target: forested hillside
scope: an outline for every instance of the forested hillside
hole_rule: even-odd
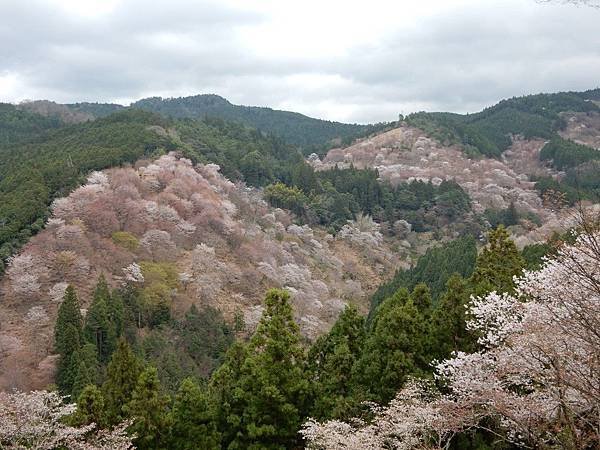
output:
[[[51,448],[295,449],[424,448],[593,448],[597,439],[597,297],[598,164],[596,91],[511,98],[472,116],[419,113],[370,135],[374,128],[325,122],[266,108],[238,107],[217,96],[142,100],[131,108],[91,103],[64,106],[45,101],[0,108],[0,255],[6,264],[0,283],[0,391],[0,447]],[[347,140],[360,134],[360,139],[319,156],[305,157],[306,146],[326,147],[332,138]]]
[[[447,113],[418,113],[409,115],[406,119],[409,124],[420,128],[443,143],[461,143],[469,155],[484,155],[490,157],[499,157],[511,144],[511,135],[521,135],[527,139],[536,138],[550,139],[566,126],[565,120],[560,116],[560,112],[583,112],[600,111],[600,107],[590,101],[595,96],[595,90],[582,93],[540,94],[504,100],[478,113],[463,115]]]

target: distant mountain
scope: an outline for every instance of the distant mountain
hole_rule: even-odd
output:
[[[290,143],[302,147],[319,146],[335,139],[346,141],[350,138],[361,135],[370,130],[374,126],[368,125],[348,124],[317,119],[309,117],[299,113],[279,110],[263,107],[234,105],[225,99],[217,95],[197,95],[195,96],[164,99],[160,97],[153,97],[140,100],[132,104],[131,107],[155,112],[177,118],[199,118],[212,117],[241,123],[271,134],[277,135]]]
[[[593,112],[600,112],[600,107],[596,102],[600,97],[600,88],[583,92],[564,92],[552,94],[540,94],[508,99],[477,113],[464,115],[444,112],[435,112],[431,113],[421,112],[409,115],[406,120],[411,125],[422,129],[429,135],[446,144],[461,144],[468,154],[498,157],[512,145],[511,136],[519,135],[527,139],[534,138],[550,139],[558,137],[558,133],[568,125],[561,113],[570,112],[584,113]]]

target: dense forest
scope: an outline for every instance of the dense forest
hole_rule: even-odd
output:
[[[461,144],[470,156],[482,155],[490,157],[499,157],[511,144],[511,135],[521,135],[528,139],[534,137],[548,139],[558,137],[557,131],[564,128],[565,122],[559,113],[567,111],[579,112],[600,111],[600,107],[588,100],[594,96],[594,90],[583,93],[565,93],[532,95],[504,100],[495,105],[477,113],[463,115],[447,113],[426,113],[422,112],[409,115],[405,120],[410,124],[422,129],[442,142]]]
[[[198,95],[196,96],[165,99],[158,97],[143,99],[133,103],[131,107],[155,112],[175,118],[217,118],[246,125],[261,131],[278,136],[290,143],[302,147],[308,147],[319,146],[335,139],[348,139],[368,132],[375,128],[369,125],[347,124],[311,118],[295,112],[280,111],[269,108],[233,105],[225,99],[217,95]]]
[[[594,449],[598,441],[598,305],[598,224],[582,218],[576,228],[519,250],[506,228],[540,220],[514,206],[476,212],[466,191],[453,180],[426,181],[414,179],[393,184],[381,179],[376,169],[350,167],[315,170],[304,158],[305,149],[325,146],[336,137],[346,141],[377,128],[320,121],[293,113],[236,106],[215,95],[175,99],[145,98],[129,108],[91,103],[68,105],[97,119],[72,125],[8,105],[0,105],[0,257],[14,265],[10,257],[48,222],[51,203],[81,185],[91,171],[136,164],[174,151],[189,172],[164,167],[171,180],[185,173],[198,175],[202,164],[216,164],[227,179],[195,194],[199,203],[228,184],[259,197],[267,213],[253,219],[257,224],[278,207],[292,212],[287,229],[306,230],[308,224],[331,239],[348,232],[350,223],[360,232],[408,245],[407,235],[416,232],[430,241],[410,267],[400,269],[371,293],[369,310],[349,297],[328,331],[312,340],[301,334],[288,282],[265,292],[257,326],[250,329],[239,311],[231,318],[201,301],[184,309],[173,301],[177,289],[185,290],[191,275],[179,272],[171,234],[157,228],[136,235],[121,228],[106,235],[116,253],[145,246],[149,256],[125,267],[119,284],[111,287],[102,274],[90,295],[65,282],[55,303],[58,314],[52,324],[56,383],[46,391],[0,394],[0,448],[231,449],[442,448],[471,449],[548,448]],[[597,90],[584,93],[543,94],[507,100],[476,114],[418,113],[405,119],[441,141],[461,144],[472,157],[498,157],[510,146],[512,134],[548,139],[539,156],[565,177],[536,179],[540,193],[572,204],[581,198],[600,199],[597,151],[560,137],[563,111],[596,111]],[[156,222],[171,214],[182,236],[196,232],[196,225],[181,219],[175,209],[156,204]],[[207,220],[205,227],[219,228],[228,249],[240,244],[225,221]],[[187,203],[172,192],[191,188],[180,180],[158,195],[184,210]],[[145,172],[128,172],[130,204],[146,202],[134,186]],[[86,223],[54,217],[73,236],[82,236]],[[298,248],[302,238],[279,232],[272,237]],[[108,176],[95,172],[98,182],[88,190],[108,190]],[[39,285],[21,260],[21,283]],[[214,248],[202,244],[195,247],[211,253],[210,264],[217,264]],[[102,228],[102,204],[92,202]],[[171,261],[155,256],[165,245]],[[26,320],[43,320],[33,307]],[[194,257],[190,241],[180,245]],[[311,237],[313,249],[323,245]]]

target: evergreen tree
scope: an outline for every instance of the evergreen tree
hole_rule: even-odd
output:
[[[208,396],[192,379],[188,378],[181,383],[176,396],[172,411],[172,428],[169,448],[177,450],[192,450],[200,448],[208,450],[220,448],[220,436],[217,430],[214,411],[214,407],[210,404]]]
[[[83,388],[77,400],[77,409],[72,418],[74,425],[79,426],[94,423],[99,427],[102,428],[106,426],[105,406],[104,398],[101,390],[96,385],[90,384]]]
[[[233,387],[239,382],[244,364],[248,355],[248,346],[236,340],[231,346],[227,352],[223,363],[214,373],[210,380],[209,387],[210,396],[213,400],[216,407],[216,415],[217,427],[221,434],[221,439],[223,443],[228,443],[233,442],[237,435],[240,424],[240,418],[243,412],[243,405]]]
[[[415,286],[411,295],[412,302],[422,315],[426,318],[430,316],[432,308],[432,299],[430,290],[425,283],[420,283]]]
[[[474,344],[474,337],[466,328],[466,306],[470,297],[470,290],[466,281],[456,273],[448,280],[447,289],[432,317],[432,334],[434,344],[431,353],[436,359],[441,360],[450,356],[451,352],[456,351],[471,351]]]
[[[498,228],[490,232],[488,237],[489,243],[482,251],[478,257],[475,270],[470,281],[473,286],[474,294],[481,295],[492,291],[503,292],[512,292],[514,288],[513,276],[520,274],[525,266],[525,262],[514,242],[510,239],[509,234],[501,224]]]
[[[83,331],[86,341],[95,345],[98,352],[98,359],[102,362],[107,362],[116,345],[117,335],[116,324],[111,320],[111,316],[109,312],[109,305],[113,303],[111,297],[105,278],[101,276],[96,287],[93,300],[86,316],[85,325]]]
[[[61,351],[58,362],[56,377],[56,382],[60,392],[64,395],[71,395],[80,362],[79,358],[80,338],[80,332],[73,323],[68,323],[61,332]]]
[[[428,368],[428,350],[427,323],[410,298],[407,289],[401,289],[399,292],[382,303],[378,310],[365,344],[362,356],[355,365],[352,372],[353,388],[358,396],[381,403],[387,403],[403,385],[409,376],[421,376]]]
[[[71,393],[73,399],[77,399],[84,388],[88,385],[96,383],[98,371],[98,365],[96,348],[91,344],[87,343],[77,351],[73,353],[74,361],[71,363],[74,371],[73,385]]]
[[[300,342],[300,336],[298,326],[294,321],[288,293],[281,290],[273,289],[267,292],[265,303],[265,310],[255,333],[248,344],[247,355],[241,368],[239,379],[234,381],[228,388],[231,392],[226,394],[232,401],[227,419],[235,438],[230,442],[224,442],[229,448],[266,449],[281,449],[292,448],[299,443],[298,430],[307,411],[309,399],[309,385],[305,372],[305,354]]]
[[[168,397],[161,392],[157,369],[153,367],[147,367],[140,375],[133,392],[131,400],[125,408],[134,421],[131,427],[131,431],[136,434],[135,443],[137,449],[153,449],[166,448],[169,432],[169,417],[168,406],[170,402]]]
[[[82,318],[79,303],[73,286],[69,285],[66,290],[61,304],[59,308],[55,328],[55,348],[58,354],[70,356],[70,353],[74,347],[73,343],[73,339],[77,339],[78,344],[81,340],[82,330]],[[69,330],[69,325],[73,327]]]
[[[107,368],[107,379],[102,387],[106,404],[107,418],[110,424],[114,424],[118,423],[128,415],[123,408],[131,399],[139,377],[142,370],[141,364],[133,353],[125,340],[122,337],[117,344],[117,348],[112,355]]]
[[[349,305],[341,314],[329,333],[318,338],[309,351],[309,370],[310,378],[314,387],[314,401],[311,411],[311,416],[320,420],[351,417],[355,406],[353,399],[350,395],[350,376],[352,368],[361,353],[365,338],[365,319],[358,311],[354,305]]]

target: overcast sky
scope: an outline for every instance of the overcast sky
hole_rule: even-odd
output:
[[[216,93],[237,104],[266,106],[297,111],[316,117],[342,121],[367,122],[396,119],[397,114],[421,110],[476,111],[503,98],[530,93],[588,89],[600,86],[600,9],[556,3],[543,5],[533,0],[361,0],[217,0],[0,0],[0,101],[16,102],[26,99],[48,99],[60,102],[109,101],[125,104],[143,97],[158,95],[163,97]]]

